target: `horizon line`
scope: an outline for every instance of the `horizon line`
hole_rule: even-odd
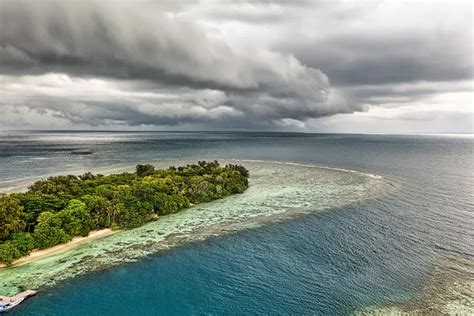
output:
[[[125,133],[134,133],[138,132],[147,133],[257,133],[270,133],[305,134],[340,135],[421,135],[430,135],[434,136],[439,135],[469,135],[474,136],[474,131],[470,132],[396,132],[392,133],[388,132],[329,132],[307,131],[289,131],[267,130],[224,130],[226,129],[218,130],[141,130],[101,129],[2,129],[0,133],[9,132],[71,132],[82,133],[94,132]]]

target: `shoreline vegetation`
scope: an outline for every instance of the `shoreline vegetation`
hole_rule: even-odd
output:
[[[84,237],[80,236],[73,237],[71,241],[44,249],[39,249],[33,250],[27,255],[17,259],[11,263],[11,266],[18,266],[53,255],[59,253],[73,249],[78,246],[88,242],[109,236],[120,231],[121,230],[113,230],[109,228],[91,231],[90,231],[88,236]],[[3,263],[0,263],[0,269],[8,266]]]
[[[248,187],[249,172],[244,166],[231,164],[222,167],[217,161],[210,162],[200,161],[196,164],[189,164],[185,166],[156,170],[153,165],[137,165],[134,173],[111,174],[106,176],[88,172],[79,176],[70,175],[53,177],[35,182],[23,193],[0,194],[0,267],[26,263],[34,259],[47,256],[57,251],[70,249],[87,240],[104,237],[120,229],[129,229],[141,226],[148,222],[157,220],[161,216],[177,212],[193,205],[218,199],[234,194],[243,193]]]

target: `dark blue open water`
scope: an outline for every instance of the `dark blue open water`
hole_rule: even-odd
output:
[[[4,188],[32,178],[78,170],[99,169],[120,164],[141,163],[163,159],[190,158],[215,158],[264,159],[309,163],[357,170],[381,175],[397,182],[398,189],[377,199],[322,213],[309,215],[185,246],[133,263],[67,280],[27,301],[14,311],[11,315],[164,315],[211,314],[240,315],[244,314],[341,315],[348,314],[358,307],[406,300],[417,295],[436,267],[459,256],[473,261],[474,138],[455,136],[316,135],[307,134],[263,133],[8,133],[0,134],[0,179]]]

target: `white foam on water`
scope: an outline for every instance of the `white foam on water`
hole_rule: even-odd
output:
[[[341,168],[325,166],[317,165],[305,164],[301,163],[284,161],[262,160],[257,160],[247,159],[243,160],[237,159],[232,159],[236,161],[241,161],[246,162],[244,161],[252,162],[273,163],[291,165],[306,167],[316,168],[323,169],[338,171],[355,173],[377,179],[381,179],[384,178],[380,175],[373,174],[369,173],[365,173],[357,170]]]

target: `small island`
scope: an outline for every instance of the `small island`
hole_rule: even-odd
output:
[[[164,215],[177,212],[193,205],[218,199],[234,194],[242,193],[247,189],[249,173],[244,166],[233,164],[222,166],[216,161],[210,162],[200,161],[196,164],[157,170],[150,164],[136,165],[136,172],[106,175],[94,174],[88,172],[79,176],[71,175],[51,177],[45,180],[38,181],[31,185],[25,193],[0,194],[0,262],[8,266],[16,260],[29,254],[36,249],[45,249],[71,241],[73,237],[88,236],[90,232],[105,229],[117,230],[134,228],[155,220]]]

